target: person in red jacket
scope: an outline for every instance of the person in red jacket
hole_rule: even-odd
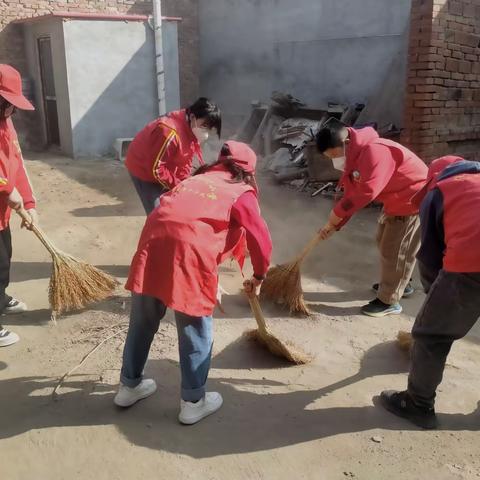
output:
[[[376,317],[401,313],[400,297],[413,293],[410,281],[415,264],[415,258],[420,242],[418,207],[411,202],[411,197],[425,185],[428,169],[424,162],[412,152],[400,144],[380,137],[373,128],[368,127],[360,129],[348,128],[336,119],[330,119],[317,135],[316,139],[318,150],[332,160],[335,167],[344,172],[340,182],[344,189],[344,195],[331,212],[328,221],[320,231],[320,235],[324,239],[329,237],[343,226],[352,215],[373,201],[383,202],[383,211],[379,221],[377,240],[381,258],[381,276],[379,284],[374,284],[373,289],[377,291],[377,298],[362,308],[362,313]]]
[[[17,313],[27,310],[26,304],[6,294],[6,290],[9,284],[12,251],[11,236],[9,225],[11,209],[18,210],[24,207],[30,215],[31,221],[30,225],[37,222],[36,205],[31,186],[24,167],[23,160],[17,136],[11,118],[16,108],[27,110],[34,110],[32,104],[23,96],[21,76],[12,66],[1,64],[0,69],[0,313],[6,314]],[[0,325],[0,347],[16,343],[19,339],[18,335],[5,329]],[[26,226],[23,222],[21,226]]]
[[[147,215],[157,206],[161,195],[174,187],[183,180],[191,175],[194,156],[203,164],[201,144],[207,140],[211,130],[215,130],[219,138],[221,133],[221,113],[219,107],[206,98],[201,97],[192,105],[186,109],[172,112],[151,122],[136,135],[128,150],[125,164]]]
[[[206,392],[205,386],[210,366],[212,342],[212,313],[217,301],[218,265],[225,259],[234,255],[241,265],[245,257],[245,247],[249,250],[254,273],[246,288],[251,292],[260,286],[269,268],[272,246],[268,228],[261,216],[257,198],[255,178],[256,155],[250,147],[240,142],[229,141],[224,144],[216,164],[199,168],[195,175],[185,180],[161,197],[159,206],[148,216],[132,263],[126,288],[133,293],[129,330],[124,349],[120,388],[114,400],[118,406],[128,407],[154,393],[156,385],[152,379],[143,379],[143,372],[153,338],[168,307],[175,311],[178,334],[182,384],[179,421],[184,424],[193,424],[220,408],[223,401],[220,393]]]
[[[429,181],[426,187],[414,197],[414,203],[421,204],[420,211],[422,242],[418,257],[422,280],[427,296],[412,329],[413,342],[407,391],[383,391],[380,398],[384,407],[396,415],[403,417],[420,427],[430,429],[438,427],[434,406],[437,386],[441,383],[447,357],[454,341],[463,338],[475,324],[480,316],[480,162],[467,161],[456,156],[447,156],[432,162],[429,171]]]

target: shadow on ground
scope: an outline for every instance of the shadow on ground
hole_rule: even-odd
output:
[[[159,393],[127,410],[114,408],[112,401],[115,389],[113,385],[99,383],[84,376],[68,379],[56,402],[49,394],[58,380],[45,377],[24,377],[0,381],[0,391],[15,392],[15,402],[12,409],[11,398],[0,397],[0,409],[5,412],[8,406],[9,415],[3,418],[0,438],[8,438],[36,429],[71,426],[114,425],[128,440],[138,446],[201,458],[268,450],[347,433],[361,432],[377,428],[391,430],[417,430],[408,423],[375,406],[305,409],[310,404],[324,395],[372,376],[404,372],[408,360],[390,343],[377,345],[365,353],[358,374],[315,390],[289,391],[278,394],[278,388],[290,386],[267,380],[250,380],[230,378],[214,378],[209,381],[209,388],[221,392],[225,400],[224,407],[215,415],[192,427],[182,427],[176,423],[178,404],[178,367],[174,361],[156,360],[149,363],[146,374],[156,379],[159,384]],[[478,409],[469,414],[439,414],[441,429],[454,431],[463,430],[480,431],[480,413]],[[228,360],[228,355],[220,355],[214,361],[214,367]],[[250,389],[262,387],[263,394]],[[48,396],[39,396],[39,391]]]

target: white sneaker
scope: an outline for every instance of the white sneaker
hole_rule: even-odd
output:
[[[122,384],[120,384],[119,390],[117,394],[114,399],[114,403],[118,406],[123,407],[129,407],[133,405],[138,401],[146,398],[153,394],[157,390],[157,385],[153,379],[143,379],[139,385],[133,388],[128,387]]]
[[[6,306],[3,313],[7,315],[9,314],[13,314],[22,313],[28,311],[28,308],[26,304],[14,298],[12,298]]]
[[[18,335],[12,332],[11,332],[0,326],[0,347],[4,347],[17,343],[20,339]]]
[[[196,423],[220,409],[223,403],[223,398],[218,392],[207,392],[203,399],[202,399],[196,403],[188,402],[181,399],[181,410],[178,418],[181,424],[191,425]]]

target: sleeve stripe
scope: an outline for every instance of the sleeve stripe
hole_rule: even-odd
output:
[[[8,180],[6,178],[0,177],[0,185],[6,185],[8,184]]]
[[[172,130],[166,139],[161,148],[157,156],[153,166],[153,175],[156,180],[160,183],[162,183],[161,177],[160,179],[157,172],[157,169],[162,160],[165,153],[168,147],[177,135],[176,131]]]

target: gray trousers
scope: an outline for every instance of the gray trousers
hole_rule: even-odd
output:
[[[466,335],[480,317],[480,273],[454,273],[441,270],[429,289],[427,297],[416,319],[412,332],[414,342],[411,354],[411,365],[408,384],[408,391],[415,404],[421,407],[430,408],[434,406],[437,386],[441,383],[446,360],[454,341],[460,339]]]
[[[140,179],[130,174],[133,184],[141,201],[145,211],[148,216],[159,204],[160,196],[169,190],[158,183],[148,182]]]

